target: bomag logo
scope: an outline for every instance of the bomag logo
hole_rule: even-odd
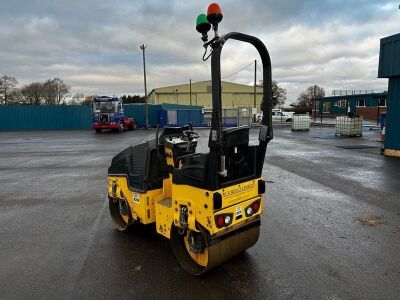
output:
[[[253,189],[255,186],[255,184],[253,183],[249,183],[251,184],[248,184],[236,187],[232,189],[226,190],[225,189],[222,193],[223,197],[230,197],[243,192]]]

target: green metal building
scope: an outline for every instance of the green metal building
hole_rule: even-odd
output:
[[[385,146],[384,155],[400,157],[400,34],[390,36],[380,39],[380,51],[378,75],[379,78],[389,78],[388,88],[387,111]]]
[[[317,111],[316,115],[326,117],[333,118],[337,116],[345,115],[349,112],[351,112],[366,119],[373,120],[378,120],[381,113],[386,112],[387,108],[387,93],[365,93],[362,91],[343,91],[342,95],[337,95],[325,97],[317,98],[316,105]]]

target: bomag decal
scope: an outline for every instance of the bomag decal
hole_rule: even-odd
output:
[[[248,191],[254,188],[255,186],[255,184],[254,183],[250,183],[244,185],[238,186],[232,189],[227,189],[223,190],[222,194],[224,198],[226,198],[234,196],[237,194]]]

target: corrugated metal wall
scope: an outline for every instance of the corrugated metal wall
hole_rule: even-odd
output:
[[[126,116],[130,118],[134,118],[139,125],[141,127],[145,125],[145,105],[143,104],[126,104],[122,107],[124,107],[124,112]],[[162,105],[150,105],[149,103],[148,107],[149,121],[149,125],[154,126],[158,125],[158,112],[162,107]]]
[[[88,129],[92,127],[92,109],[90,105],[42,105],[38,106],[4,105],[0,105],[0,130],[23,130],[68,129]],[[124,111],[127,117],[135,119],[141,128],[145,125],[145,104],[125,104]],[[159,105],[148,104],[149,120],[149,124],[154,128],[159,122],[159,110],[164,107],[171,109],[187,109],[188,106],[172,104]],[[190,113],[181,112],[178,121],[182,124],[190,122],[191,118],[196,122],[201,119],[201,107],[198,107]]]
[[[393,77],[389,79],[389,88],[388,105],[387,103],[388,110],[386,122],[386,128],[385,149],[400,150],[400,123],[399,119],[400,113],[400,76],[398,77]]]
[[[380,39],[380,52],[378,73],[378,77],[382,78],[387,77],[400,76],[400,33],[395,35],[390,36]]]
[[[1,105],[0,108],[0,130],[22,130],[57,129],[86,129],[92,126],[91,106],[71,106],[62,105],[56,106],[8,106]]]

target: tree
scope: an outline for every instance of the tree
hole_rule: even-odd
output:
[[[72,101],[71,99],[70,104],[81,104],[83,100],[84,102],[85,96],[83,93],[77,93],[72,97]]]
[[[311,85],[313,86],[310,86],[298,96],[297,106],[300,107],[311,109],[314,105],[314,98],[323,97],[325,96],[325,89],[316,85]]]
[[[0,78],[0,98],[4,103],[6,106],[11,98],[9,97],[15,92],[18,82],[16,78],[12,76],[9,76],[5,75],[1,77]]]
[[[279,86],[278,82],[276,81],[272,81],[272,106],[275,107],[279,105],[279,106],[284,104],[286,100],[286,90]],[[259,83],[261,87],[262,85],[263,87],[263,82],[261,79]],[[263,103],[263,102],[262,100],[261,107],[262,109]]]
[[[128,103],[145,103],[145,101],[144,97],[137,95],[130,96],[132,95],[125,96],[125,95],[122,97],[123,103],[127,104]]]
[[[43,92],[44,86],[43,88],[43,83],[39,82],[33,82],[29,84],[22,87],[21,92],[22,95],[25,103],[29,103],[31,105],[40,105],[42,101],[43,97]]]
[[[81,101],[81,105],[91,105],[92,103],[94,98],[98,96],[95,95],[89,95],[91,96],[86,96],[82,102]]]
[[[16,87],[13,91],[8,94],[7,99],[8,97],[7,103],[13,105],[20,104],[24,104],[26,103],[24,98],[21,92],[21,89],[17,88]]]
[[[43,85],[44,98],[47,105],[48,104],[60,104],[66,97],[69,93],[71,87],[64,83],[64,81],[58,78],[54,78],[52,79],[48,79]]]

